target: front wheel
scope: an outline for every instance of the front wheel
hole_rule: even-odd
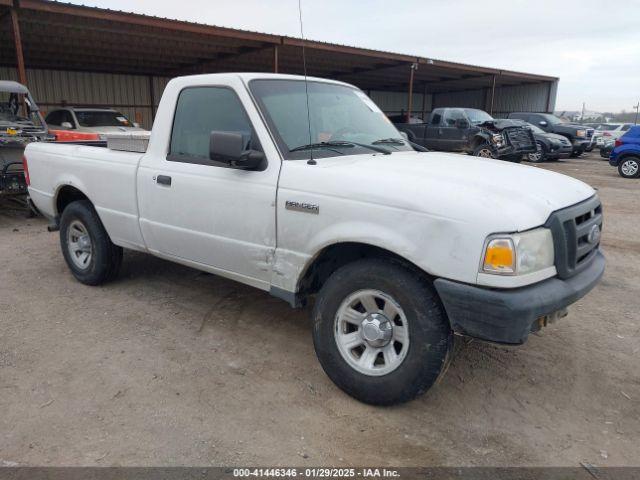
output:
[[[583,151],[581,150],[575,150],[570,154],[570,158],[576,158],[580,157],[583,153]]]
[[[636,178],[640,177],[640,157],[626,157],[619,163],[618,167],[618,171],[621,177],[626,178]]]
[[[75,278],[82,283],[88,285],[98,285],[106,282],[116,277],[122,261],[123,249],[112,243],[101,221],[91,203],[85,200],[71,202],[63,211],[60,222],[60,240],[62,252],[66,262]]]
[[[475,156],[485,158],[496,158],[494,151],[489,145],[485,143],[486,144],[481,144],[476,147],[473,152],[473,156]]]
[[[318,295],[313,313],[313,334],[316,353],[325,372],[338,387],[360,401],[375,405],[389,405],[405,402],[427,391],[446,369],[452,342],[452,332],[445,313],[432,287],[421,276],[398,264],[383,260],[360,260],[340,268],[326,282]]]

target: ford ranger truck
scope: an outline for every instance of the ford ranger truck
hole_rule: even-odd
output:
[[[192,76],[172,79],[164,90],[146,152],[116,151],[94,146],[31,143],[26,150],[30,194],[39,210],[51,220],[50,230],[59,230],[62,254],[72,274],[83,284],[97,285],[116,278],[124,248],[140,251],[259,288],[298,307],[310,305],[315,349],[324,371],[342,390],[365,403],[387,405],[407,401],[428,390],[446,370],[455,334],[506,344],[522,344],[530,333],[565,314],[567,306],[584,296],[599,282],[606,264],[600,251],[601,203],[593,188],[573,178],[536,168],[489,159],[445,153],[415,151],[362,90],[338,81],[285,75],[241,73]]]

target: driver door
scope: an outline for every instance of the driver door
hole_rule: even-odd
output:
[[[149,153],[142,159],[138,175],[138,185],[141,229],[146,245],[155,253],[266,289],[271,276],[270,259],[275,248],[275,204],[277,181],[280,164],[279,159],[267,159],[266,167],[260,171],[239,170],[209,159],[211,131],[241,132],[254,149],[259,147],[256,134],[248,115],[235,90],[222,86],[185,87],[179,94],[173,122],[168,153],[160,155]]]
[[[463,109],[452,108],[446,110],[443,117],[443,125],[441,128],[441,140],[440,138],[441,149],[447,151],[461,151],[465,149],[467,142],[468,128],[460,128],[455,124],[459,120],[468,120],[466,115]]]

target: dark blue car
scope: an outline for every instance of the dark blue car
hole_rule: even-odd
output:
[[[612,151],[609,160],[610,165],[618,167],[618,172],[624,178],[640,178],[640,125],[636,125],[629,129],[623,136],[616,140],[615,147]]]

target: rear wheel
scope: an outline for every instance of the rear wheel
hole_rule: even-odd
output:
[[[572,158],[577,158],[581,156],[583,152],[582,150],[573,150],[570,156]]]
[[[445,313],[432,287],[415,273],[398,264],[383,260],[361,260],[342,267],[327,280],[318,295],[313,314],[314,326],[313,333],[316,352],[323,369],[336,385],[353,397],[363,402],[376,405],[389,405],[407,401],[427,391],[445,370],[452,342],[452,333]]]
[[[640,157],[624,157],[620,162],[618,166],[618,171],[620,175],[624,178],[640,178]]]
[[[62,252],[66,262],[75,278],[82,283],[89,285],[99,285],[116,277],[122,261],[123,249],[112,243],[97,214],[91,203],[86,200],[71,202],[63,211],[60,222],[60,240]]]
[[[536,141],[536,148],[537,148],[536,152],[531,153],[527,154],[527,161],[534,163],[538,163],[543,162],[546,158],[546,151],[545,147],[542,142]]]

